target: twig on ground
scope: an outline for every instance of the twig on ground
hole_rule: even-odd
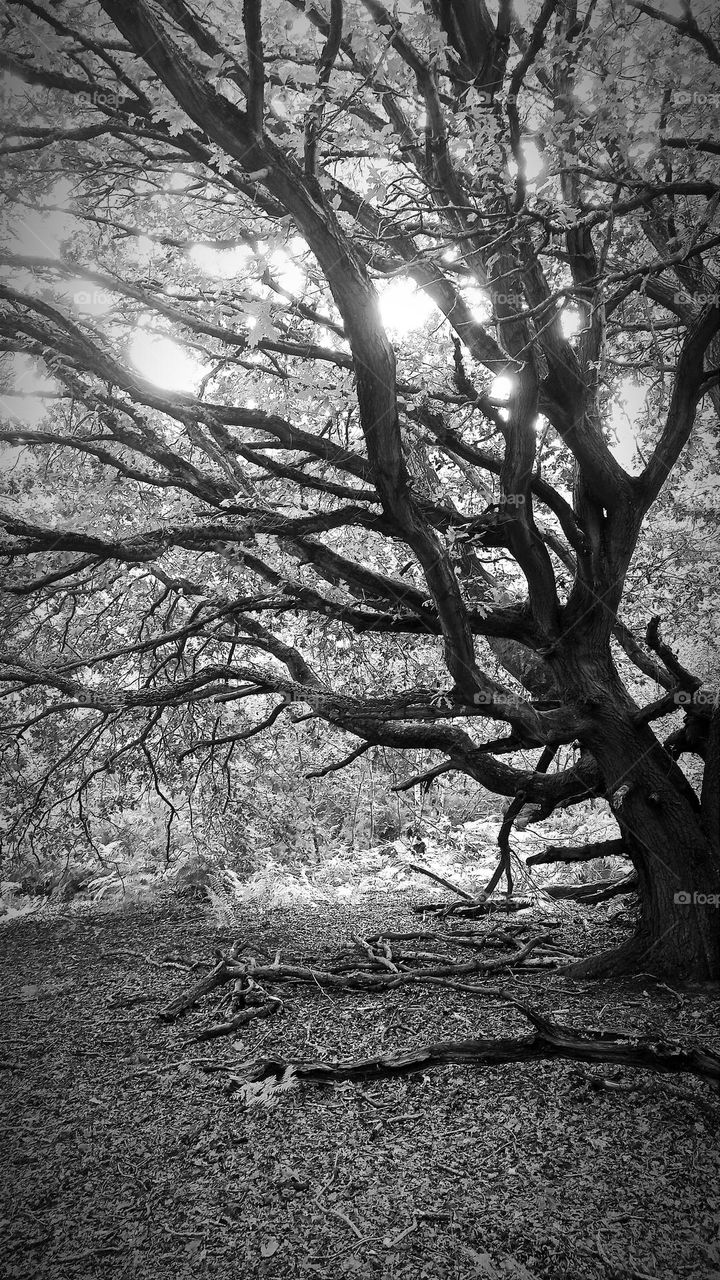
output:
[[[426,868],[414,863],[409,863],[409,869],[430,878],[473,905],[477,905],[477,899],[472,895],[452,883],[440,875]]]
[[[384,1246],[389,1249],[393,1249],[410,1234],[418,1229],[418,1224],[417,1217],[414,1217],[413,1222],[404,1230],[400,1234],[393,1238],[389,1237],[385,1237],[383,1241]]]
[[[270,1017],[279,1011],[283,1006],[283,1001],[275,997],[269,997],[267,1004],[255,1006],[248,1009],[243,1009],[225,1022],[206,1028],[193,1038],[193,1044],[233,1033],[239,1027],[253,1020]]]
[[[189,962],[167,961],[156,960],[142,952],[128,948],[122,948],[111,951],[102,951],[102,959],[113,958],[119,958],[124,955],[129,955],[133,957],[141,959],[149,965],[159,968],[170,968],[179,970],[186,973],[192,970],[195,966]]]
[[[315,1201],[324,1212],[329,1213],[333,1215],[345,1223],[353,1232],[361,1242],[364,1238],[362,1233],[354,1223],[340,1210],[320,1202]]]

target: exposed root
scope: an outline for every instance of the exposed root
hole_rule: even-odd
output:
[[[567,1028],[548,1019],[499,986],[484,986],[468,981],[473,975],[518,972],[537,963],[537,954],[545,949],[545,962],[558,964],[552,932],[519,940],[498,930],[482,933],[466,929],[457,932],[420,930],[363,937],[356,935],[322,963],[283,963],[278,952],[273,962],[260,965],[237,944],[225,955],[219,955],[215,968],[169,1004],[160,1016],[170,1021],[191,1009],[216,990],[232,983],[232,992],[222,1020],[202,1030],[194,1040],[205,1040],[232,1033],[252,1019],[271,1017],[282,1009],[282,999],[265,988],[304,985],[339,991],[380,993],[408,985],[444,986],[501,1002],[518,1010],[533,1026],[532,1035],[435,1042],[370,1058],[330,1064],[316,1061],[290,1063],[274,1058],[252,1060],[229,1068],[229,1090],[241,1089],[247,1104],[271,1105],[275,1094],[301,1081],[315,1083],[395,1077],[449,1063],[484,1065],[552,1058],[639,1067],[658,1072],[687,1072],[720,1085],[720,1056],[708,1048],[658,1040],[617,1031]],[[652,968],[639,936],[613,952],[569,965],[562,972],[578,977],[607,976]],[[473,947],[471,958],[458,960],[447,952],[457,944]],[[488,957],[486,947],[501,944],[513,948],[507,955]],[[419,942],[423,949],[406,945]]]

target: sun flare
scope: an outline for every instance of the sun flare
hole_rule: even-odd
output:
[[[380,293],[380,315],[386,329],[391,336],[402,337],[422,327],[434,310],[434,304],[412,281],[398,278],[385,286]]]
[[[153,334],[143,327],[139,327],[131,341],[129,351],[130,359],[134,368],[141,376],[154,385],[167,391],[188,393],[196,390],[202,371],[199,364],[187,350],[171,339]]]

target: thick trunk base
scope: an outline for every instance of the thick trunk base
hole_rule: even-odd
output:
[[[670,976],[663,965],[649,966],[647,952],[647,947],[642,945],[639,939],[633,938],[627,942],[604,953],[581,960],[575,961],[560,970],[563,975],[575,978],[600,979],[634,975],[641,973],[650,974],[654,977],[661,978]]]
[[[674,981],[685,980],[703,983],[716,983],[720,977],[720,963],[716,952],[701,949],[699,953],[683,950],[669,944],[667,935],[651,939],[639,931],[626,942],[617,947],[593,957],[573,962],[562,969],[562,974],[576,978],[601,979],[628,976],[649,975],[660,980]]]
[[[707,779],[703,806],[681,770],[655,736],[649,724],[638,721],[637,706],[628,695],[608,654],[598,656],[590,647],[584,655],[568,647],[558,658],[558,676],[565,694],[591,713],[581,741],[596,761],[604,781],[605,794],[617,822],[623,853],[632,862],[637,878],[639,921],[635,935],[613,951],[572,965],[568,971],[575,977],[614,977],[635,973],[649,973],[670,981],[688,979],[703,982],[720,978],[720,858],[709,820],[711,784]],[[720,745],[720,720],[717,729]]]

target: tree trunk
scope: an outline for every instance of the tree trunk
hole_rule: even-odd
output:
[[[714,851],[716,857],[720,862],[720,706],[715,706],[711,718],[706,747],[704,771],[701,798],[703,828]]]
[[[628,854],[637,872],[640,915],[635,935],[619,949],[571,966],[574,976],[608,976],[641,971],[667,978],[690,978],[703,981],[720,978],[720,878],[718,866],[697,818],[685,801],[667,785],[657,806],[642,795],[628,795],[621,806],[627,813],[617,813]]]
[[[610,976],[641,971],[667,978],[689,978],[701,981],[720,979],[720,861],[704,828],[700,803],[676,762],[666,752],[648,726],[633,723],[637,710],[611,663],[603,668],[586,664],[572,672],[572,664],[566,664],[565,679],[572,682],[575,698],[580,684],[585,696],[577,701],[586,725],[580,741],[593,753],[605,780],[606,794],[619,826],[625,852],[637,871],[640,912],[637,932],[627,943],[613,951],[572,965],[566,970],[576,976]]]

